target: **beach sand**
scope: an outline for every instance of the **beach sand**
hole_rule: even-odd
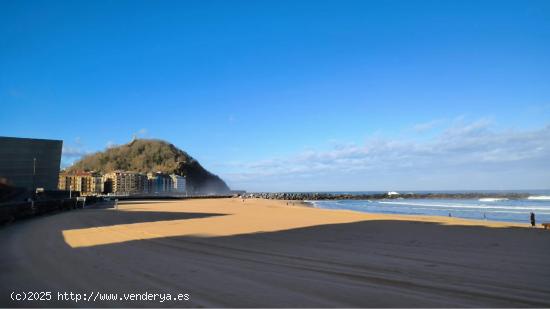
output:
[[[57,214],[24,221],[0,228],[0,306],[66,306],[227,307],[550,307],[550,231],[529,228],[525,225],[442,217],[384,215],[340,210],[326,210],[287,204],[283,200],[235,199],[216,199],[156,201],[136,201],[120,203],[118,209],[110,208],[88,209]],[[45,302],[15,302],[10,300],[11,291],[56,291],[83,293],[189,293],[190,300],[177,302],[139,301],[71,302],[54,300]]]

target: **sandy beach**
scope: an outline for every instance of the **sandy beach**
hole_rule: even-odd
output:
[[[442,217],[404,216],[373,214],[305,207],[283,201],[255,199],[246,200],[234,199],[215,199],[159,201],[136,201],[119,203],[118,209],[109,207],[66,212],[19,222],[0,228],[0,305],[12,307],[46,306],[65,307],[129,306],[134,307],[451,307],[550,307],[550,231],[529,228],[525,225]],[[86,301],[74,302],[55,299],[48,301],[11,301],[10,294],[15,291],[41,291],[87,293],[188,293],[189,301]]]

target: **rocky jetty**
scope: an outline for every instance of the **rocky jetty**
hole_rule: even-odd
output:
[[[475,192],[467,193],[405,193],[397,194],[394,192],[387,192],[389,193],[366,194],[344,194],[322,193],[250,193],[246,194],[247,197],[283,200],[369,200],[392,199],[470,199],[493,198],[520,199],[528,198],[529,194],[525,193],[481,193]]]

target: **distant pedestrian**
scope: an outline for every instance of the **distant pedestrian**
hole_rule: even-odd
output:
[[[449,211],[448,217],[452,217],[451,213]]]
[[[486,215],[487,214],[483,213],[483,219],[486,220],[487,220]]]
[[[532,211],[530,214],[530,218],[531,226],[534,227],[535,227],[536,223],[535,219],[535,215]]]

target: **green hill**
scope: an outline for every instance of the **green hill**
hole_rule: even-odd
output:
[[[116,170],[124,170],[144,173],[161,171],[159,172],[172,173],[187,177],[188,192],[196,194],[209,194],[213,193],[220,194],[229,192],[229,188],[221,178],[211,173],[202,167],[199,162],[185,152],[179,149],[173,145],[164,141],[149,139],[137,139],[127,144],[115,147],[109,148],[102,152],[98,152],[84,157],[66,170],[71,171],[99,171],[104,173]]]

